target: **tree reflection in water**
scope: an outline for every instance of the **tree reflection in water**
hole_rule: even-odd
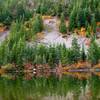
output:
[[[99,100],[100,98],[100,92],[99,88],[100,88],[99,82],[100,84],[100,80],[99,78],[100,72],[97,70],[94,71],[89,69],[88,71],[84,69],[82,72],[82,69],[70,69],[68,72],[68,69],[61,66],[61,65],[56,68],[52,69],[47,65],[42,65],[44,66],[38,65],[38,69],[36,64],[34,68],[30,63],[30,65],[26,65],[25,66],[24,70],[15,68],[15,67],[12,69],[6,69],[8,70],[2,69],[0,72],[1,76],[0,81],[0,100]],[[29,67],[27,66],[31,66]]]

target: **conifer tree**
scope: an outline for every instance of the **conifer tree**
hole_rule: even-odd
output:
[[[91,61],[92,64],[97,64],[99,62],[100,56],[100,48],[94,40],[91,42],[90,48],[88,50],[88,60]]]
[[[86,60],[86,57],[84,45],[82,45],[81,57],[81,60],[84,61]]]
[[[93,15],[91,22],[92,27],[94,34],[96,31],[96,22],[95,15]]]
[[[34,20],[33,25],[33,32],[36,33],[41,32],[43,29],[43,24],[42,17],[39,15],[37,15]]]
[[[65,21],[64,14],[62,14],[61,19],[60,26],[59,27],[59,31],[64,34],[67,32],[67,29]]]
[[[69,30],[72,31],[73,31],[74,27],[75,29],[76,22],[75,24],[76,20],[76,9],[74,8],[71,13],[70,15],[69,22],[70,20],[69,25]]]
[[[71,47],[72,53],[72,57],[74,58],[72,58],[74,63],[75,62],[76,62],[80,60],[80,47],[78,43],[76,38],[75,37],[72,41],[72,49]]]
[[[56,10],[57,16],[61,16],[62,10],[62,4],[61,3],[57,3],[56,8]]]

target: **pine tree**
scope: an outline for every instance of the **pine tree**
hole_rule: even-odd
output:
[[[66,53],[66,62],[67,64],[71,64],[75,62],[73,60],[73,56],[72,53],[73,55],[73,50],[70,49],[72,48],[69,48]]]
[[[95,15],[93,15],[91,22],[91,23],[93,30],[94,34],[96,31],[96,22]]]
[[[46,64],[46,59],[45,55],[43,55],[42,60],[42,64]]]
[[[43,16],[44,13],[45,15],[48,10],[48,7],[47,9],[46,4],[42,4],[40,8],[40,12]]]
[[[76,22],[75,24],[76,20],[76,9],[74,8],[71,13],[70,15],[69,22],[70,20],[69,26],[69,30],[72,31],[73,31],[74,27],[75,29]]]
[[[36,33],[41,32],[43,29],[43,24],[42,17],[39,15],[37,15],[34,20],[33,25],[33,32]]]
[[[88,60],[91,61],[92,64],[97,64],[99,62],[100,56],[100,48],[94,40],[93,40],[91,44],[89,49],[88,50]]]
[[[41,4],[40,4],[38,5],[37,6],[36,13],[41,13]]]
[[[76,62],[80,60],[80,55],[81,57],[80,52],[80,47],[78,43],[76,38],[74,38],[72,42],[72,46],[71,51],[72,49],[72,56],[73,62]]]
[[[65,21],[64,14],[62,14],[61,18],[61,22],[59,27],[59,31],[64,34],[67,32],[67,29]]]
[[[56,8],[56,10],[57,16],[61,16],[62,10],[62,4],[61,3],[57,3]]]
[[[87,26],[86,37],[90,37],[91,35],[91,27],[89,25]]]
[[[85,27],[87,21],[86,16],[87,11],[86,10],[88,9],[79,9],[78,16],[77,15],[78,19],[79,20],[77,20],[79,24],[80,22],[80,24],[81,27]],[[76,24],[77,24],[77,23],[76,22]]]
[[[85,61],[86,59],[86,57],[84,45],[82,45],[81,57],[82,61]]]

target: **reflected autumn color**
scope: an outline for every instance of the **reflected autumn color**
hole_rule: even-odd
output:
[[[55,68],[51,68],[48,64],[32,64],[31,62],[29,63],[25,63],[23,64],[23,68],[21,68],[18,66],[14,64],[8,64],[5,66],[1,67],[0,71],[1,77],[3,77],[4,80],[0,81],[2,83],[2,87],[4,86],[9,87],[9,86],[6,86],[7,83],[11,84],[10,87],[10,91],[12,92],[9,93],[14,93],[11,90],[12,89],[18,90],[19,89],[15,89],[15,85],[14,83],[16,83],[16,88],[20,88],[22,92],[27,91],[24,89],[28,89],[30,88],[32,96],[27,93],[26,94],[28,95],[22,95],[24,99],[25,98],[32,98],[32,100],[37,100],[33,98],[36,98],[40,100],[49,100],[48,98],[50,98],[50,100],[92,100],[92,99],[94,100],[100,98],[98,90],[95,90],[94,86],[96,85],[99,89],[99,82],[95,81],[97,80],[99,81],[97,76],[100,76],[100,70],[99,66],[100,64],[96,65],[93,67],[90,66],[91,64],[87,62],[80,62],[70,65],[65,66],[60,63],[57,65],[55,65]],[[54,91],[58,91],[56,95],[56,93],[51,95],[49,93],[51,93],[52,93],[53,89],[51,88],[54,88],[54,90]],[[39,92],[38,91],[41,91],[40,96],[38,96],[35,94]],[[6,91],[4,95],[10,98],[10,94],[6,95],[7,92]],[[2,90],[7,88],[3,87]],[[47,93],[49,94],[43,94],[41,93]],[[47,92],[44,90],[47,89]],[[55,90],[55,89],[59,89],[57,90]],[[62,92],[63,94],[63,95],[61,94]],[[34,93],[35,95],[35,96],[33,95]],[[22,80],[19,79],[21,78]],[[6,81],[5,79],[6,77]],[[21,97],[20,95],[19,97]],[[12,85],[13,84],[13,87]]]
[[[94,65],[94,66],[93,68],[89,62],[79,62],[71,65],[63,66],[60,62],[58,65],[57,64],[55,68],[51,68],[48,64],[32,64],[31,62],[29,63],[24,63],[23,65],[23,69],[18,69],[19,67],[17,65],[11,64],[6,65],[1,67],[0,71],[1,77],[4,77],[12,79],[16,78],[20,76],[24,78],[22,79],[30,80],[34,77],[38,78],[39,77],[43,77],[47,78],[53,75],[54,75],[60,78],[61,80],[62,76],[66,75],[67,76],[71,76],[77,78],[81,80],[86,79],[88,79],[94,75],[100,76],[100,64]]]

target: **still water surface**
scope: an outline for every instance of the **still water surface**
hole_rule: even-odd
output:
[[[100,78],[99,76],[100,72],[88,73],[90,72],[82,72],[64,73],[59,77],[55,74],[54,73],[47,77],[42,76],[37,78],[38,77],[33,76],[32,73],[28,73],[8,72],[10,73],[6,73],[2,75],[1,74],[0,83],[0,100],[100,100]]]

